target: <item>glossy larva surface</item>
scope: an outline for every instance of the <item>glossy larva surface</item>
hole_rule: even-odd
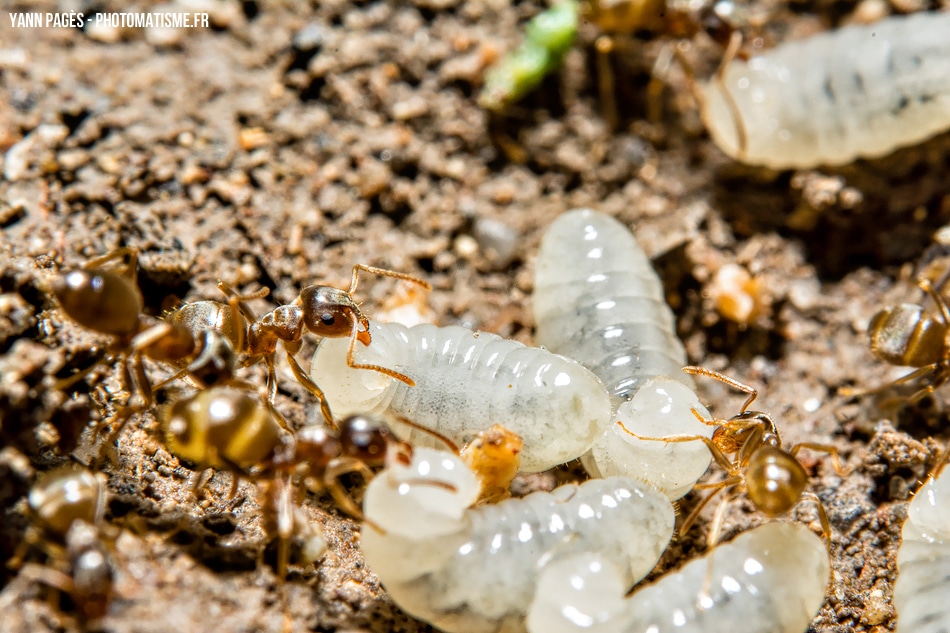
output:
[[[898,576],[895,584],[893,601],[897,612],[897,633],[938,633],[950,630],[950,605],[947,598],[950,593],[950,477],[945,469],[942,475],[926,484],[916,493],[909,506],[907,519],[902,529],[902,542],[897,556]]]
[[[669,376],[692,388],[692,379],[680,371],[686,363],[685,350],[676,335],[673,313],[666,303],[661,282],[630,230],[613,217],[588,209],[578,209],[562,214],[549,227],[542,240],[536,266],[533,306],[537,325],[536,340],[542,346],[576,360],[593,371],[605,384],[616,404],[631,397],[643,380],[660,375]]]
[[[413,465],[389,468],[374,479],[367,491],[363,508],[368,520],[385,531],[384,535],[367,523],[362,530],[362,548],[366,561],[401,609],[447,632],[483,633],[525,631],[524,618],[535,591],[539,568],[577,553],[597,552],[618,564],[623,584],[628,587],[650,572],[672,535],[674,514],[667,498],[626,478],[599,479],[481,507],[468,508],[478,494],[474,475],[452,454],[423,448],[414,450]],[[454,490],[427,482],[450,482]]]
[[[624,428],[645,437],[702,436],[711,437],[715,427],[701,422],[696,416],[710,419],[711,415],[692,390],[676,380],[664,376],[645,381],[630,400],[621,404],[614,417],[624,424],[611,424],[596,439],[591,451],[581,458],[586,468],[593,476],[630,476],[650,484],[674,501],[688,492],[707,469],[711,460],[711,453],[702,441],[670,442],[640,440],[627,433]]]
[[[734,61],[727,67],[723,84],[713,80],[706,84],[703,118],[715,142],[726,154],[740,161],[780,169],[844,164],[859,158],[874,158],[922,141],[950,127],[950,37],[950,13],[920,13],[907,16],[893,16],[869,25],[848,26],[801,40],[789,42],[747,61]],[[735,119],[723,93],[723,85],[735,101],[745,131],[746,147],[741,149]]]
[[[552,562],[541,570],[536,596],[528,617],[528,630],[536,633],[804,633],[823,602],[829,575],[828,554],[820,538],[801,525],[775,522],[746,531],[731,542],[718,547],[706,557],[692,561],[679,572],[671,574],[625,598],[628,587],[614,561],[598,554],[586,553]],[[708,594],[704,595],[703,588],[710,562],[712,571]]]
[[[493,334],[476,332],[460,327],[440,327],[424,324],[409,328],[396,324],[383,324],[371,321],[372,342],[370,346],[356,345],[355,361],[388,367],[411,377],[417,385],[410,387],[379,372],[353,369],[346,365],[346,339],[323,339],[313,358],[310,375],[324,391],[334,415],[341,417],[353,413],[402,415],[461,444],[473,439],[479,433],[497,422],[523,438],[522,471],[541,471],[575,458],[587,451],[610,416],[610,400],[604,387],[597,377],[578,363],[542,349],[529,347]],[[432,437],[394,425],[396,433],[408,433],[413,443],[432,443]]]
[[[699,421],[693,411],[707,419],[711,416],[692,391],[693,379],[680,370],[686,363],[685,351],[675,333],[673,314],[665,301],[660,280],[631,232],[615,218],[589,209],[578,209],[563,214],[552,223],[543,238],[536,266],[534,305],[538,342],[555,352],[577,359],[603,380],[612,396],[615,413],[596,439],[592,451],[582,457],[585,468],[594,476],[625,475],[648,482],[675,500],[684,495],[708,467],[711,458],[707,447],[700,441],[674,443],[639,440],[626,433],[617,421],[641,436],[702,435],[710,437],[714,428]]]

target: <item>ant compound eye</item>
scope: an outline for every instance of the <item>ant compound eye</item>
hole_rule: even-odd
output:
[[[326,312],[321,315],[320,319],[322,324],[326,326],[330,326],[334,325],[335,321],[334,316],[330,313]]]

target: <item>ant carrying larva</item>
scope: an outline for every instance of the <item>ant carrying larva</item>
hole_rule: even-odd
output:
[[[686,443],[646,442],[633,437],[614,422],[619,419],[627,428],[644,435],[711,435],[711,428],[698,422],[692,410],[709,415],[692,390],[692,379],[679,370],[686,362],[686,353],[675,332],[674,317],[664,298],[662,283],[632,233],[616,219],[589,209],[577,209],[560,215],[545,232],[537,258],[533,301],[538,342],[553,351],[574,358],[604,381],[613,399],[614,416],[605,420],[590,452],[581,458],[586,469],[594,476],[624,475],[650,483],[674,500],[686,494],[708,467],[711,458],[704,446]]]
[[[608,418],[610,410],[609,398],[600,380],[581,365],[569,359],[501,337],[456,326],[445,327],[423,324],[412,327],[369,321],[373,342],[371,347],[360,346],[353,352],[358,365],[389,367],[414,379],[414,388],[380,373],[349,369],[342,360],[350,352],[343,340],[325,339],[319,344],[311,364],[311,376],[322,386],[332,409],[342,415],[357,412],[405,417],[462,445],[496,422],[523,438],[522,469],[531,472],[542,471],[584,454]],[[410,439],[425,441],[418,433]]]
[[[711,377],[748,394],[738,414],[728,419],[705,419],[696,414],[702,423],[715,428],[712,438],[704,436],[681,436],[662,438],[640,436],[628,430],[633,435],[641,439],[670,442],[702,442],[727,474],[726,478],[713,483],[699,484],[693,488],[711,490],[684,520],[679,529],[680,533],[687,532],[707,504],[720,493],[725,493],[711,525],[708,538],[709,547],[714,546],[719,540],[728,502],[744,493],[758,511],[772,518],[785,514],[803,500],[810,500],[816,504],[824,538],[830,542],[831,528],[823,505],[817,495],[805,489],[809,477],[796,456],[802,448],[830,453],[835,471],[841,477],[848,473],[842,468],[836,447],[818,443],[800,442],[787,449],[783,448],[780,433],[768,413],[747,410],[758,395],[758,390],[717,372],[700,367],[687,366],[683,370],[687,373]],[[731,461],[726,454],[733,454]]]

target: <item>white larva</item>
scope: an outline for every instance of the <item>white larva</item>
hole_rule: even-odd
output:
[[[704,86],[703,118],[716,144],[728,155],[743,162],[781,169],[846,164],[858,158],[881,157],[900,147],[912,145],[950,128],[950,37],[950,13],[919,13],[908,16],[894,16],[869,25],[854,25],[784,44],[747,61],[734,61],[727,66],[723,82],[714,79]],[[743,148],[734,113],[727,103],[726,90],[736,105],[745,140]]]
[[[412,327],[370,321],[371,345],[356,346],[355,361],[391,368],[414,379],[414,388],[378,372],[349,368],[345,359],[348,339],[323,339],[313,358],[310,375],[323,390],[335,416],[357,413],[404,416],[461,444],[497,422],[523,438],[522,470],[530,472],[545,470],[586,453],[610,416],[610,401],[602,382],[591,372],[570,359],[488,333],[480,333],[457,326],[445,327],[423,324]],[[395,425],[394,431],[415,443],[432,443],[431,436]]]
[[[469,508],[479,493],[474,476],[454,454],[424,448],[415,450],[411,466],[393,466],[376,477],[367,490],[363,508],[368,521],[363,526],[361,547],[369,567],[376,573],[393,599],[403,610],[447,632],[481,633],[524,632],[524,618],[534,594],[539,568],[576,553],[597,552],[618,564],[622,581],[628,588],[652,570],[672,535],[675,514],[668,499],[626,478],[599,479],[475,508]]]
[[[746,531],[730,543],[720,546],[704,557],[691,562],[678,572],[671,574],[625,598],[629,586],[613,560],[599,554],[582,554],[552,562],[541,571],[535,600],[526,619],[530,633],[736,633],[803,633],[822,604],[829,575],[828,553],[821,539],[801,525],[775,522]],[[711,576],[707,579],[707,570],[711,563]]]
[[[950,629],[950,606],[946,600],[950,590],[950,476],[944,475],[928,482],[915,495],[908,507],[907,518],[902,530],[902,543],[897,555],[898,575],[895,585],[893,602],[897,612],[897,633],[944,633]]]
[[[643,436],[700,435],[710,437],[714,428],[697,420],[696,413],[707,419],[711,416],[692,390],[692,378],[680,370],[686,363],[686,353],[675,333],[673,314],[665,301],[661,282],[631,232],[613,217],[588,209],[568,211],[556,219],[545,233],[538,256],[533,300],[538,342],[557,353],[573,358],[593,371],[606,384],[617,408],[615,416],[604,426],[590,453],[582,458],[585,466],[593,476],[626,475],[650,483],[674,500],[684,495],[707,469],[711,458],[708,449],[700,442],[673,443],[637,440],[613,422],[620,420],[626,428]]]
[[[692,388],[692,379],[680,371],[686,363],[685,351],[675,332],[674,316],[666,303],[661,282],[647,257],[630,231],[616,219],[589,209],[579,209],[562,214],[549,227],[542,240],[536,264],[533,310],[537,326],[536,339],[539,344],[575,360],[593,371],[604,383],[616,403],[629,399],[645,379],[660,375],[671,376]]]

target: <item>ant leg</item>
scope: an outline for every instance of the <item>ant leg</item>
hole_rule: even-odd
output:
[[[731,501],[735,498],[736,494],[737,488],[733,488],[724,496],[716,510],[707,539],[707,550],[713,552],[709,557],[702,587],[699,596],[699,601],[698,605],[701,609],[703,604],[711,602],[711,591],[713,576],[714,550],[721,536],[721,531],[725,516],[725,511]]]
[[[65,391],[81,380],[100,365],[107,361],[107,356],[101,354],[91,365],[78,371],[74,374],[65,378],[58,379],[52,384],[53,388],[59,391]]]
[[[732,486],[736,486],[742,482],[741,477],[737,475],[728,478],[709,487],[715,489],[703,498],[696,508],[694,508],[681,525],[678,530],[680,536],[684,536],[695,522],[706,505],[721,492]]]
[[[397,421],[421,432],[431,436],[443,444],[452,452],[458,456],[460,452],[458,445],[442,434],[434,430],[419,424],[401,415],[397,415],[393,417]]]
[[[897,379],[874,388],[863,390],[856,389],[849,387],[842,387],[838,389],[837,393],[842,396],[847,397],[861,397],[876,394],[891,388],[915,381],[926,375],[937,371],[941,368],[942,362],[937,362],[919,368]],[[924,388],[911,397],[906,399],[916,398],[915,402],[931,391]],[[906,398],[896,398],[903,401]]]
[[[665,84],[661,77],[668,79],[669,71],[678,43],[667,43],[662,47],[650,74],[650,79],[647,85],[647,119],[650,123],[658,124],[662,121],[663,111],[662,97]],[[690,87],[695,89],[695,83]],[[686,74],[690,76],[691,70]]]
[[[749,395],[740,410],[740,415],[745,412],[758,395],[758,391],[753,387],[746,385],[719,372],[705,368],[696,366],[687,366],[682,368],[683,372],[693,375],[703,375],[715,379]]]
[[[134,247],[119,247],[105,254],[91,259],[87,261],[82,265],[82,269],[87,270],[95,269],[114,260],[128,258],[125,274],[132,278],[137,268],[138,249]]]
[[[302,385],[319,400],[320,404],[321,412],[328,426],[336,430],[338,428],[333,418],[328,402],[324,393],[317,385],[303,370],[294,356],[288,350],[287,355],[287,359],[292,371],[298,382]]]
[[[122,365],[123,369],[124,383],[130,387],[131,396],[129,401],[117,412],[113,427],[104,441],[100,443],[95,462],[98,463],[102,457],[102,451],[107,447],[114,447],[120,434],[132,416],[144,411],[153,404],[153,396],[150,382],[146,374],[141,355],[136,352],[131,359],[127,359]],[[133,366],[134,372],[129,371],[129,363]]]
[[[942,325],[946,325],[950,324],[950,308],[944,299],[933,287],[927,279],[922,278],[917,281],[920,288],[930,295],[940,311]]]
[[[214,475],[214,468],[207,468],[198,473],[193,474],[194,479],[191,486],[191,491],[197,504],[198,500],[199,494],[203,488]],[[204,480],[207,474],[207,481]]]
[[[742,34],[738,31],[732,31],[729,41],[721,62],[715,74],[715,81],[719,86],[734,122],[736,130],[738,156],[742,157],[746,154],[748,147],[747,135],[738,105],[725,82],[725,75],[728,65],[736,58],[742,43]]]
[[[415,386],[415,380],[406,375],[391,369],[377,365],[356,363],[354,356],[355,346],[359,332],[358,331],[358,321],[354,321],[353,330],[347,352],[347,364],[350,368],[359,369],[373,370],[401,381],[411,387]]]
[[[822,529],[822,537],[825,541],[830,555],[832,531],[828,517],[823,504],[819,497],[815,493],[808,491],[804,491],[801,496],[801,500],[808,500],[813,501],[816,505],[819,519]]]
[[[615,85],[610,56],[614,49],[614,42],[612,37],[608,35],[601,35],[595,42],[596,57],[598,77],[598,86],[603,114],[609,130],[617,130],[619,119],[617,109]]]
[[[324,486],[341,508],[348,514],[360,520],[365,520],[363,513],[355,501],[351,498],[343,487],[339,480],[342,475],[354,472],[360,474],[367,483],[372,480],[375,475],[364,462],[352,457],[339,457],[332,460],[326,468],[323,480]]]
[[[670,443],[701,441],[705,443],[709,449],[713,457],[722,468],[728,472],[734,471],[734,464],[724,455],[722,451],[711,439],[704,436],[692,435],[661,437],[656,437],[642,436],[630,430],[620,420],[615,423],[620,426],[625,432],[637,439],[648,441],[660,441]]]
[[[789,452],[794,458],[802,448],[826,453],[831,456],[834,469],[837,475],[844,477],[850,474],[854,469],[845,469],[841,463],[837,447],[831,445],[818,443],[804,442],[793,445]]]
[[[348,293],[352,295],[355,291],[358,285],[359,270],[383,276],[387,276],[411,282],[421,286],[428,290],[432,289],[431,284],[419,278],[405,273],[359,264],[355,264],[353,268],[350,286]]]

